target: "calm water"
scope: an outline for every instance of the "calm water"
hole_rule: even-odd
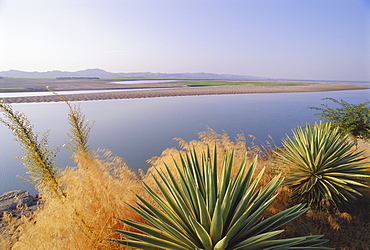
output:
[[[338,99],[343,99],[350,103],[358,103],[370,99],[370,90],[343,91],[306,93],[252,94],[234,95],[206,96],[173,97],[123,100],[91,101],[81,102],[81,106],[87,119],[96,121],[91,134],[90,143],[93,149],[104,148],[112,150],[116,155],[121,156],[133,169],[148,168],[146,161],[152,157],[160,155],[163,150],[177,145],[173,138],[178,137],[188,140],[199,138],[197,133],[211,128],[220,133],[223,129],[234,139],[237,134],[243,133],[246,137],[250,134],[257,136],[261,141],[265,141],[270,133],[277,145],[286,133],[290,134],[291,129],[308,122],[312,123],[316,120],[314,114],[318,112],[306,108],[312,106],[318,107],[323,97],[332,97]],[[32,103],[30,104],[13,104],[14,109],[24,112],[35,126],[35,130],[42,132],[50,129],[50,145],[60,146],[68,142],[68,126],[66,118],[67,109],[65,103]],[[35,193],[31,184],[19,179],[16,175],[25,175],[25,170],[20,162],[12,156],[19,155],[20,147],[13,139],[11,132],[0,123],[0,193],[15,189],[26,189]],[[57,158],[57,166],[62,167],[67,165],[73,166],[69,151],[62,147]],[[330,106],[332,102],[327,102]]]

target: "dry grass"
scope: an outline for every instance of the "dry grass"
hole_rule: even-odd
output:
[[[0,235],[0,249],[2,250],[9,249],[13,246],[14,242],[17,242],[24,232],[25,225],[30,225],[32,222],[33,218],[30,216],[21,215],[21,218],[15,217],[10,213],[6,212],[3,213],[2,223],[2,227],[0,230],[1,234]]]
[[[120,235],[113,232],[111,228],[128,230],[115,218],[128,219],[139,221],[142,219],[126,205],[135,205],[136,200],[135,193],[145,198],[147,195],[142,188],[141,179],[154,188],[156,186],[151,175],[156,172],[155,168],[160,170],[166,161],[169,168],[173,167],[173,158],[178,160],[179,151],[173,148],[164,150],[161,156],[153,158],[149,160],[152,166],[146,173],[137,174],[126,166],[122,159],[107,151],[101,151],[97,153],[80,151],[73,156],[77,167],[68,167],[59,173],[60,183],[67,195],[65,198],[46,194],[43,197],[44,205],[43,209],[37,212],[31,222],[18,225],[17,229],[23,232],[12,249],[121,249],[123,246],[106,241],[106,239],[119,239]],[[240,165],[242,159],[248,151],[245,144],[245,138],[240,135],[234,143],[226,133],[220,135],[210,130],[199,134],[200,139],[189,142],[179,139],[180,152],[184,152],[190,147],[194,147],[199,153],[208,146],[212,148],[216,145],[219,153],[219,161],[221,162],[227,149],[235,148],[235,164]],[[9,237],[9,241],[15,240]]]
[[[62,171],[60,180],[66,191],[67,197],[61,199],[54,197],[42,197],[45,202],[43,209],[36,214],[35,219],[36,223],[27,225],[24,233],[12,249],[119,249],[121,248],[117,245],[105,240],[111,238],[119,238],[120,236],[112,231],[111,228],[123,228],[124,225],[118,222],[115,218],[129,218],[135,220],[140,220],[139,216],[134,213],[129,208],[126,203],[134,205],[136,199],[134,193],[141,193],[142,191],[140,180],[136,174],[126,166],[124,162],[118,157],[112,156],[111,152],[104,152],[100,155],[94,155],[92,156],[87,154],[75,155],[75,160],[78,167],[69,167]]]
[[[332,247],[339,250],[348,250],[369,249],[370,229],[370,218],[369,214],[370,196],[367,191],[364,196],[358,200],[354,209],[348,212],[334,214],[330,214],[323,212],[316,212],[309,210],[306,214],[301,216],[285,226],[284,225],[285,232],[281,235],[284,237],[290,237],[308,234],[325,234],[324,238],[331,240],[325,245],[328,247]]]
[[[153,166],[145,173],[137,174],[126,166],[122,159],[107,151],[74,154],[77,167],[69,167],[60,172],[60,180],[68,197],[62,199],[54,196],[44,196],[44,208],[37,213],[31,222],[26,222],[16,227],[21,236],[12,249],[122,249],[123,246],[106,241],[105,239],[119,239],[119,235],[114,233],[110,228],[123,229],[125,224],[118,222],[116,218],[140,221],[140,217],[128,207],[126,203],[134,205],[136,201],[135,193],[143,197],[147,197],[141,185],[141,179],[150,186],[155,187],[151,174],[156,174],[155,169],[161,170],[165,163],[170,170],[174,167],[173,160],[179,161],[179,150],[173,149],[165,149],[159,157],[154,157],[147,161]],[[370,195],[368,191],[365,196],[359,200],[352,210],[347,213],[337,214],[320,213],[311,211],[286,225],[283,236],[288,237],[315,234],[325,234],[324,238],[331,240],[325,247],[335,247],[339,249],[368,249],[368,239],[370,239],[370,220],[369,215]],[[219,161],[221,161],[227,149],[235,148],[235,164],[238,165],[246,154],[250,161],[255,154],[260,154],[263,150],[255,145],[247,149],[246,139],[240,134],[234,142],[226,133],[218,134],[212,129],[199,134],[199,139],[188,142],[178,138],[180,153],[194,147],[199,154],[209,146],[212,150],[216,144],[219,155]],[[279,190],[280,195],[270,207],[266,216],[277,213],[292,205],[289,198],[291,194],[289,189],[282,186]],[[272,161],[268,153],[266,158],[260,157],[259,168],[267,166],[267,170],[261,185],[267,183],[271,178]],[[368,144],[363,144],[366,150],[366,154],[370,156],[370,148]]]
[[[347,212],[337,213],[332,214],[310,210],[305,214],[284,226],[285,232],[281,235],[284,237],[290,237],[311,234],[324,234],[326,239],[331,239],[325,246],[335,248],[339,250],[364,250],[369,249],[370,229],[370,190],[364,190],[363,196],[358,199]],[[292,204],[289,198],[289,190],[284,191],[286,192],[281,193],[279,199],[284,200],[279,205],[283,208]],[[370,144],[360,140],[358,144],[360,150],[364,150],[364,154],[366,157],[370,157]],[[370,164],[365,166],[370,170]],[[274,207],[278,206],[275,201]]]
[[[154,157],[148,161],[152,167],[148,171],[148,173],[155,174],[155,169],[160,170],[164,168],[165,163],[170,170],[175,170],[174,163],[173,161],[180,162],[179,153],[182,154],[192,148],[194,148],[199,158],[201,157],[202,153],[209,148],[213,152],[216,145],[218,156],[218,166],[220,166],[225,154],[227,149],[235,148],[235,160],[234,158],[235,165],[240,165],[242,160],[245,155],[247,151],[244,136],[239,135],[235,142],[231,141],[229,137],[226,133],[221,134],[217,134],[214,130],[209,129],[207,132],[199,132],[199,140],[195,140],[188,142],[180,138],[175,138],[179,144],[180,150],[173,148],[165,149],[159,157]],[[143,176],[143,181],[147,183],[151,183],[151,176],[147,174]],[[175,172],[177,171],[170,171]]]

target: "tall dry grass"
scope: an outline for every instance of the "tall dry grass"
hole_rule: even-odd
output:
[[[256,138],[252,136],[249,148],[247,145],[247,140],[244,135],[238,134],[234,140],[230,138],[228,134],[224,131],[220,134],[209,128],[209,130],[198,133],[199,138],[191,141],[187,141],[180,138],[175,138],[174,140],[178,141],[179,149],[171,148],[165,149],[160,156],[153,157],[147,161],[151,166],[147,174],[142,177],[145,182],[151,182],[149,173],[153,173],[155,169],[159,170],[163,169],[166,164],[169,169],[174,169],[174,161],[180,162],[179,154],[183,154],[187,151],[194,148],[200,160],[202,154],[208,147],[213,155],[215,147],[218,153],[218,165],[220,167],[227,150],[234,149],[234,165],[240,165],[245,155],[250,164],[257,154],[261,156],[259,160],[259,167],[265,166],[270,163],[263,156],[267,155],[270,141],[265,143],[267,144],[261,146],[255,143]],[[268,182],[270,178],[266,174],[266,182]],[[238,171],[234,168],[234,172]]]
[[[244,137],[239,134],[234,143],[226,133],[218,134],[212,130],[199,133],[199,140],[187,142],[178,138],[180,150],[172,148],[164,150],[161,156],[150,159],[151,166],[146,173],[138,174],[129,168],[120,157],[114,156],[111,152],[100,150],[96,152],[89,150],[80,150],[74,151],[73,155],[76,165],[75,167],[67,167],[59,172],[58,178],[60,185],[66,193],[66,197],[45,194],[42,198],[44,204],[43,208],[35,214],[31,223],[26,221],[21,225],[22,233],[18,241],[14,244],[13,249],[120,249],[124,247],[105,240],[108,239],[119,239],[120,235],[111,230],[112,228],[128,230],[116,218],[122,218],[140,221],[140,217],[129,208],[128,204],[135,206],[136,198],[135,193],[145,198],[147,196],[142,187],[141,180],[151,186],[156,187],[152,178],[152,174],[161,169],[166,162],[169,169],[173,167],[173,159],[177,159],[180,153],[194,147],[200,153],[207,146],[214,148],[215,144],[219,153],[219,161],[221,162],[227,149],[235,148],[235,164],[240,164],[242,159],[248,152]]]
[[[51,196],[43,197],[44,203],[44,208],[37,213],[34,219],[36,223],[27,225],[25,231],[13,248],[14,249],[120,249],[120,246],[113,244],[105,239],[116,238],[120,236],[110,229],[112,228],[120,229],[124,226],[115,219],[118,218],[130,218],[134,220],[141,220],[138,216],[130,210],[127,204],[134,205],[136,200],[135,193],[141,194],[142,190],[140,180],[138,176],[135,172],[128,168],[121,158],[112,155],[108,150],[99,154],[76,154],[74,157],[78,167],[68,167],[60,173],[60,183],[64,186],[67,197],[62,199]]]
[[[24,114],[13,111],[9,104],[1,103],[1,108],[7,119],[4,123],[12,130],[24,149],[22,160],[26,158],[27,167],[31,172],[31,178],[37,181],[36,189],[41,193],[44,208],[36,212],[32,218],[22,219],[19,225],[8,223],[8,227],[13,227],[18,229],[7,239],[2,238],[4,245],[11,245],[15,235],[19,238],[12,249],[119,249],[120,247],[113,244],[105,239],[121,237],[110,229],[123,227],[115,218],[129,217],[136,221],[141,219],[130,210],[127,204],[135,205],[135,193],[143,192],[139,176],[125,164],[121,158],[114,156],[108,151],[101,151],[97,152],[90,150],[88,143],[89,134],[91,126],[82,113],[78,105],[74,106],[66,102],[70,110],[68,114],[68,121],[71,126],[69,135],[71,139],[67,146],[72,152],[76,166],[57,171],[54,164],[55,159],[51,156],[46,135],[38,142],[38,134],[33,131],[33,127]],[[12,232],[12,228],[10,228],[5,232]],[[22,232],[20,236],[17,232]]]
[[[147,172],[142,172],[138,174],[129,168],[120,157],[114,156],[110,151],[91,151],[86,140],[90,128],[78,108],[70,113],[69,121],[72,127],[71,131],[72,143],[68,146],[72,151],[76,167],[67,167],[58,173],[58,184],[66,195],[60,196],[53,195],[49,192],[43,192],[43,185],[38,186],[43,202],[43,208],[36,212],[32,218],[25,218],[17,227],[18,233],[16,239],[9,237],[9,240],[17,240],[12,249],[123,249],[123,246],[108,241],[105,239],[120,239],[120,235],[111,230],[112,228],[128,230],[116,218],[140,221],[140,217],[129,208],[128,204],[135,206],[136,200],[135,193],[145,198],[147,196],[142,187],[141,180],[153,188],[157,187],[151,177],[167,165],[169,169],[174,169],[173,160],[179,161],[179,154],[191,148],[195,148],[200,158],[203,149],[216,147],[218,152],[218,162],[222,160],[227,149],[235,148],[235,164],[239,165],[245,154],[250,161],[257,154],[261,155],[257,168],[268,167],[261,184],[265,184],[272,178],[274,165],[270,154],[266,153],[264,149],[255,145],[248,148],[246,144],[246,138],[242,135],[238,135],[234,141],[225,133],[219,134],[212,130],[199,133],[199,140],[188,141],[177,138],[180,150],[172,148],[164,150],[161,155],[148,160],[151,165]],[[344,214],[335,214],[319,213],[311,211],[286,225],[284,235],[290,237],[298,235],[325,234],[325,238],[332,240],[325,246],[340,249],[367,249],[370,229],[369,214],[370,196],[368,192],[356,205],[353,211]],[[280,195],[270,207],[267,213],[275,214],[291,206],[290,190],[283,186],[279,190]],[[367,148],[366,154],[370,155],[370,146],[364,144]],[[14,242],[8,242],[10,247]],[[6,232],[12,232],[11,228]]]

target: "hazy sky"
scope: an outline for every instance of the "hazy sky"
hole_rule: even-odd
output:
[[[223,0],[129,0],[0,0],[0,71],[15,69],[27,71],[43,71],[54,70],[73,71],[91,68],[99,68],[112,72],[160,72],[164,73],[189,72],[200,72],[247,75],[280,78],[331,80],[370,80],[370,0]]]

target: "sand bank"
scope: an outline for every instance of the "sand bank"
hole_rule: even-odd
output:
[[[315,84],[292,86],[275,86],[268,85],[264,86],[258,85],[221,86],[203,87],[192,87],[182,86],[175,88],[166,88],[147,90],[108,92],[81,94],[63,95],[63,97],[70,101],[104,100],[117,99],[151,98],[160,97],[188,96],[207,95],[241,94],[264,93],[277,93],[300,92],[310,92],[333,91],[355,89],[359,89],[364,88],[364,86],[359,86],[357,88],[353,85],[326,83],[315,83]],[[3,101],[9,103],[19,103],[42,102],[58,102],[62,100],[57,96],[32,96],[28,97],[16,97],[2,98]]]

